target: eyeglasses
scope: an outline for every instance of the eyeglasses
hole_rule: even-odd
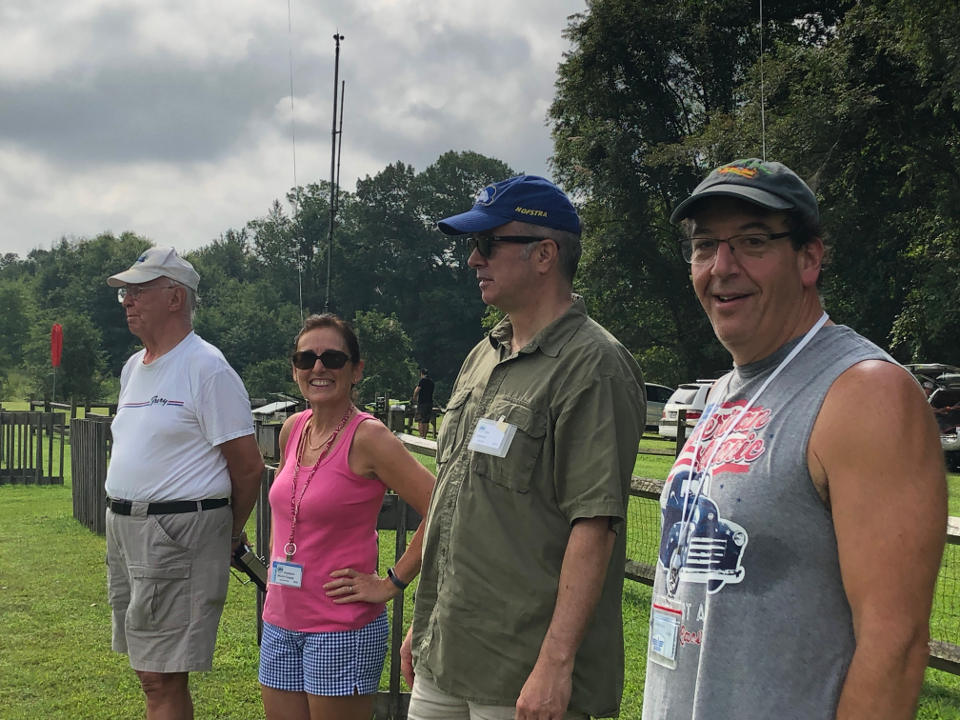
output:
[[[117,289],[117,299],[119,303],[123,303],[128,296],[136,302],[144,292],[155,289],[167,289],[179,287],[178,285],[152,286],[142,287],[144,286],[123,286]]]
[[[790,231],[777,233],[769,233],[759,232],[733,236],[725,239],[705,237],[693,237],[681,240],[680,244],[681,252],[685,261],[695,265],[712,263],[716,257],[720,243],[727,243],[732,253],[739,258],[759,258],[764,256],[770,249],[773,240],[790,236]]]
[[[343,367],[350,358],[348,354],[337,350],[327,350],[318,355],[314,352],[310,350],[299,351],[294,352],[291,359],[294,366],[298,369],[305,370],[309,370],[313,368],[318,358],[326,369],[339,369]]]
[[[526,236],[501,236],[486,234],[476,234],[469,236],[468,248],[471,253],[475,248],[483,258],[491,258],[493,242],[502,242],[518,244],[528,244],[541,241],[547,238],[542,237]]]

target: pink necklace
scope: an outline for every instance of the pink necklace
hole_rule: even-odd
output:
[[[297,496],[297,485],[300,472],[302,468],[302,459],[307,442],[306,437],[308,429],[304,428],[301,432],[298,441],[297,453],[291,492],[291,525],[288,543],[284,547],[287,562],[291,560],[297,549],[294,540],[294,536],[300,505],[310,483],[340,432],[344,428],[354,409],[351,403],[330,437],[325,443],[304,484],[298,499]]]

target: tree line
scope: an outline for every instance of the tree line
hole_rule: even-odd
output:
[[[564,30],[572,46],[560,65],[548,121],[554,142],[553,174],[577,202],[584,220],[584,254],[576,284],[592,314],[636,354],[648,380],[671,384],[722,372],[727,362],[689,288],[688,268],[677,253],[678,230],[668,223],[669,211],[715,166],[739,157],[763,157],[784,162],[808,180],[818,195],[831,254],[821,293],[833,320],[849,324],[902,359],[960,363],[957,314],[960,303],[960,67],[955,46],[960,33],[960,6],[928,0],[797,0],[765,6],[762,26],[753,2],[591,0]],[[330,185],[322,181],[292,190],[262,215],[187,255],[202,277],[196,331],[222,349],[255,396],[293,391],[287,357],[302,312],[322,311],[329,291],[329,309],[356,322],[367,360],[362,400],[382,391],[401,399],[411,394],[418,364],[431,369],[443,399],[467,350],[496,318],[481,303],[463,243],[435,231],[435,220],[467,208],[478,188],[516,173],[502,160],[450,150],[421,172],[399,160],[338,195],[329,289],[326,277]],[[64,325],[64,354],[57,395],[102,400],[115,393],[119,368],[136,346],[105,277],[127,267],[151,241],[133,233],[57,242],[50,248],[0,259],[0,397],[19,390],[41,398],[52,391],[48,332],[53,321]]]
[[[401,161],[358,181],[355,192],[340,191],[332,254],[329,293],[326,285],[330,184],[319,182],[290,190],[284,204],[276,200],[265,214],[184,255],[200,273],[199,305],[193,325],[199,334],[219,347],[243,378],[252,397],[269,398],[272,392],[297,393],[291,378],[289,355],[303,315],[327,309],[355,322],[367,366],[358,392],[365,403],[381,392],[396,398],[408,398],[417,382],[418,366],[427,368],[448,387],[464,355],[482,334],[484,312],[464,241],[442,235],[433,227],[436,219],[468,208],[478,188],[515,173],[506,164],[471,152],[450,152],[419,173]],[[104,234],[92,239],[62,240],[49,249],[34,249],[23,259],[11,254],[0,260],[0,302],[8,310],[0,320],[0,377],[11,391],[16,383],[34,397],[50,397],[54,385],[48,350],[51,323],[60,322],[64,337],[62,367],[58,375],[58,396],[81,400],[115,396],[120,368],[138,344],[126,327],[124,313],[106,278],[128,267],[151,242],[135,233]]]

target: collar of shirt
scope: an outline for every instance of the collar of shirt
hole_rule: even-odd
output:
[[[572,294],[573,303],[570,308],[562,315],[544,328],[525,346],[518,352],[525,353],[532,353],[538,349],[544,354],[550,357],[556,357],[586,319],[587,315],[585,304],[582,296]],[[509,351],[513,332],[509,316],[505,316],[488,334],[488,338],[494,349],[505,348]]]

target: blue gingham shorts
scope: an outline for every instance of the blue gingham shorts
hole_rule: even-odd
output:
[[[259,682],[266,687],[321,696],[351,696],[355,694],[371,694],[377,691],[387,648],[388,627],[387,614],[385,609],[377,619],[357,630],[328,632],[306,632],[287,630],[264,621],[260,651]]]

